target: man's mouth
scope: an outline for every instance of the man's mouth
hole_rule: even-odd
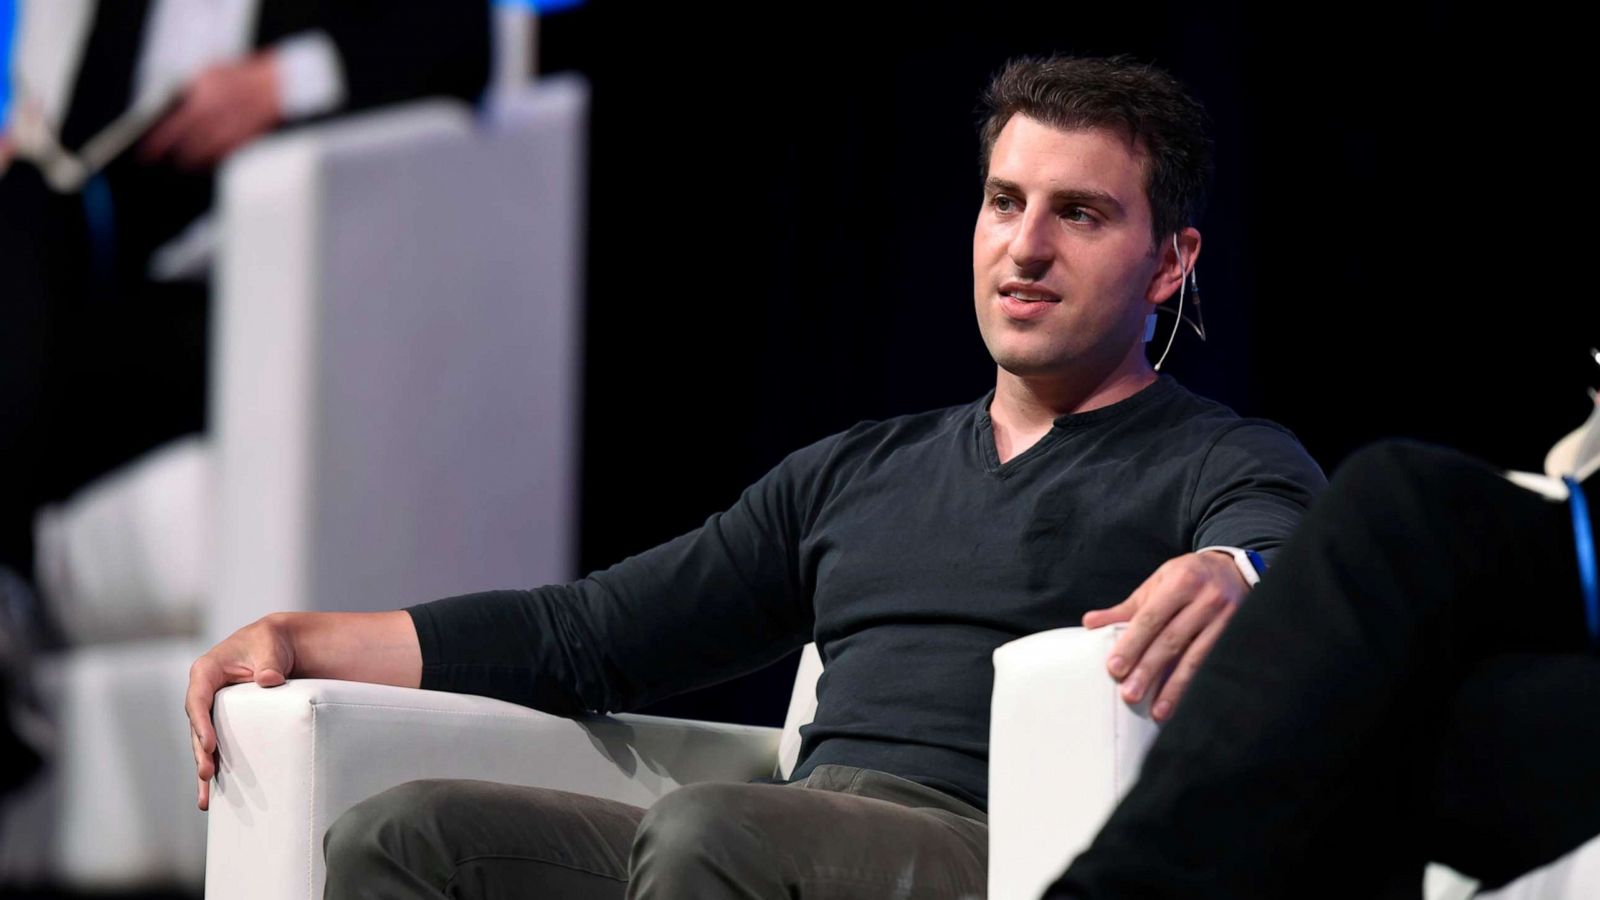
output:
[[[999,304],[1005,315],[1010,319],[1017,322],[1035,319],[1048,315],[1060,301],[1061,297],[1053,292],[1041,288],[1036,285],[1013,282],[1008,282],[999,287]]]
[[[1052,303],[1061,301],[1059,295],[1034,285],[1015,282],[1008,282],[1001,285],[999,291],[1002,297],[1024,303]]]

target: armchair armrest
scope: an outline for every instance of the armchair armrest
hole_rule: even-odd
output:
[[[1087,847],[1122,795],[1136,781],[1141,761],[1158,730],[1146,707],[1131,707],[1119,698],[1117,686],[1105,669],[1105,661],[1121,627],[1099,629],[1065,628],[1035,634],[1003,645],[994,653],[995,677],[992,708],[989,787],[990,860],[988,896],[993,900],[1036,899],[1078,853]]]
[[[679,785],[702,780],[744,780],[774,772],[779,729],[638,716],[566,719],[489,698],[349,682],[303,679],[270,690],[243,684],[219,692],[214,709],[221,759],[208,822],[206,896],[213,898],[319,898],[324,878],[321,840],[331,822],[356,802],[395,785],[421,778],[472,778],[569,790],[645,806]]]

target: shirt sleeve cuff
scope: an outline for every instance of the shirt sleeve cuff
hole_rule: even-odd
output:
[[[346,86],[338,50],[331,38],[323,31],[306,31],[288,37],[276,43],[274,49],[280,88],[281,112],[286,120],[300,119],[336,110],[346,102]]]
[[[411,618],[418,637],[419,649],[422,661],[422,675],[420,687],[424,689],[438,689],[437,683],[438,663],[441,654],[439,646],[438,627],[431,609],[425,604],[420,604],[405,609]]]
[[[1198,549],[1197,553],[1212,551],[1225,553],[1232,557],[1241,574],[1252,589],[1258,584],[1267,567],[1261,556],[1256,552],[1240,548],[1222,545],[1214,545]]]

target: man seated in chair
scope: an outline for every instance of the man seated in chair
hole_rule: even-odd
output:
[[[795,452],[699,529],[572,584],[460,596],[387,613],[274,614],[242,629],[195,662],[187,699],[204,809],[217,745],[209,714],[215,691],[232,682],[274,685],[294,676],[358,680],[494,696],[560,714],[621,711],[754,670],[814,640],[826,666],[791,784],[690,784],[646,809],[552,790],[476,782],[414,781],[356,805],[327,834],[328,896],[980,897],[985,889],[987,742],[993,649],[1017,636],[1066,625],[1129,622],[1110,663],[1127,700],[1139,703],[1170,670],[1151,709],[1164,720],[1270,553],[1284,542],[1324,478],[1290,433],[1191,394],[1146,359],[1147,321],[1162,302],[1181,298],[1202,246],[1196,223],[1211,162],[1201,108],[1169,74],[1124,60],[1057,58],[1014,60],[990,84],[983,134],[983,191],[973,239],[974,296],[980,332],[998,367],[994,391],[967,405],[857,426]]]

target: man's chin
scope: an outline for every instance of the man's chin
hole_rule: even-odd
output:
[[[1069,361],[1058,358],[1050,358],[1013,354],[992,355],[997,366],[1002,372],[1017,378],[1026,379],[1049,377],[1059,377],[1072,371],[1073,367]]]

